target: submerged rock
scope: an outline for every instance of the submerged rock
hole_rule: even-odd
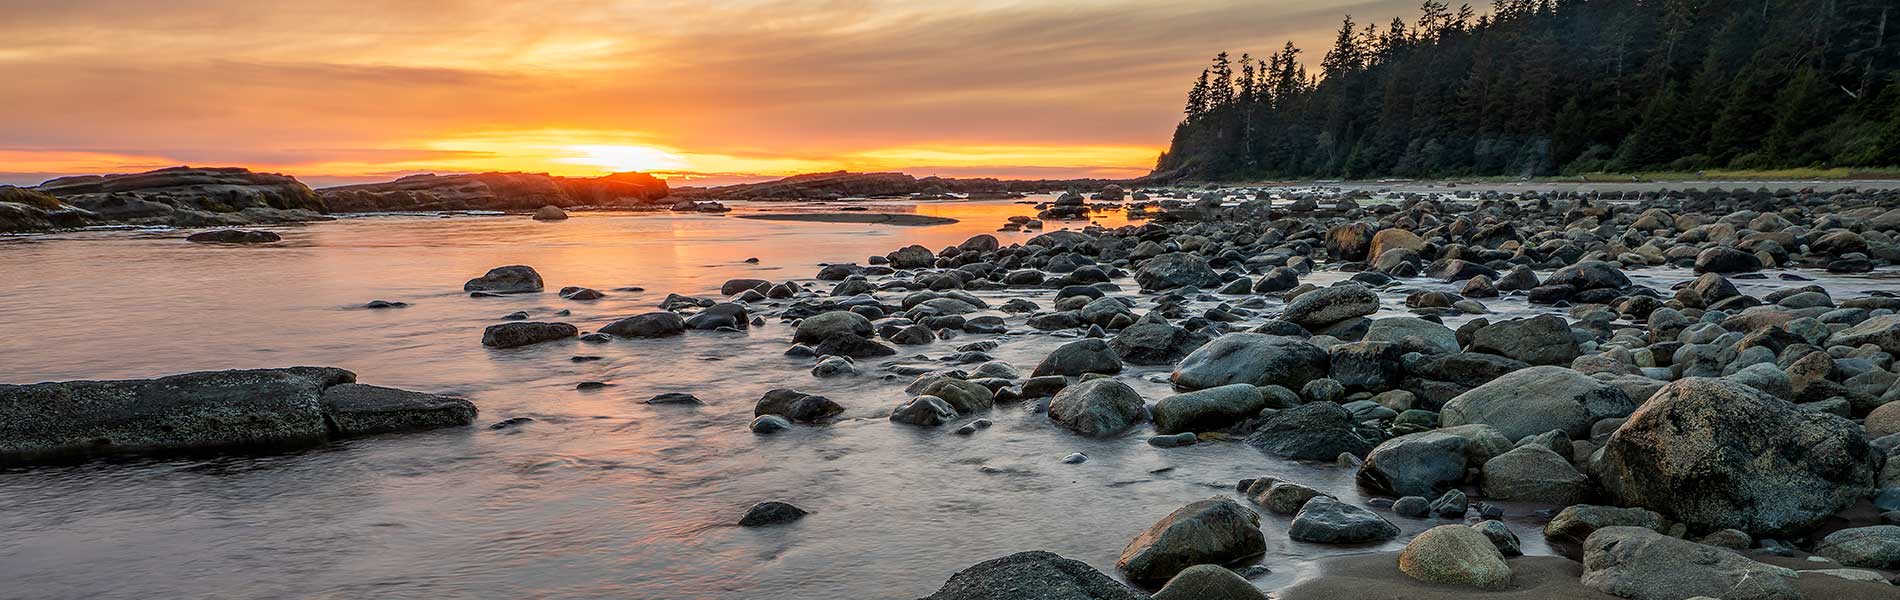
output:
[[[278,242],[282,239],[280,235],[270,231],[229,229],[202,232],[189,235],[185,241],[204,243],[246,244],[258,244]]]
[[[512,265],[493,268],[483,276],[467,281],[462,290],[468,292],[484,292],[494,294],[531,293],[543,291],[544,287],[541,276],[532,267],[521,265]]]
[[[537,322],[516,322],[491,325],[484,330],[482,345],[500,349],[525,346],[568,338],[577,337],[579,332],[575,326],[565,323]]]
[[[801,519],[810,513],[790,503],[775,501],[767,501],[753,505],[739,521],[739,525],[746,527],[756,527],[788,523]]]

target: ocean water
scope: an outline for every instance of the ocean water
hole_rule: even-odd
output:
[[[364,383],[465,396],[482,410],[476,427],[354,439],[292,452],[195,457],[144,457],[0,470],[0,598],[530,597],[535,598],[919,598],[971,564],[1021,550],[1050,550],[1109,572],[1125,544],[1159,518],[1190,501],[1227,493],[1239,478],[1272,475],[1312,485],[1352,503],[1365,501],[1347,468],[1272,460],[1243,444],[1215,442],[1172,450],[1150,447],[1145,426],[1113,440],[1084,439],[1050,425],[1030,402],[1001,404],[988,415],[997,425],[970,437],[888,422],[909,378],[884,375],[872,359],[861,376],[818,380],[808,359],[783,357],[792,329],[774,318],[743,333],[694,332],[675,338],[590,344],[571,340],[503,351],[480,346],[481,330],[515,310],[592,329],[655,308],[668,293],[713,296],[727,278],[809,281],[821,263],[856,261],[914,243],[937,249],[985,232],[1015,244],[1034,234],[994,232],[1007,217],[1035,210],[1014,202],[879,204],[876,208],[958,218],[958,224],[923,227],[745,220],[727,214],[577,213],[567,222],[542,223],[520,216],[376,216],[281,228],[283,243],[247,248],[186,243],[181,230],[106,231],[0,238],[0,383],[150,377],[197,370],[323,365],[352,369]],[[1446,521],[1393,518],[1408,534],[1385,544],[1334,548],[1288,541],[1285,518],[1267,515],[1264,588],[1280,587],[1311,572],[1314,557],[1400,548],[1409,535]],[[842,421],[760,437],[746,430],[754,401],[778,386],[826,395],[848,408]],[[491,267],[533,265],[549,285],[547,294],[469,299],[459,285]],[[1027,372],[1064,338],[1013,330],[993,354]],[[734,525],[748,506],[764,500],[792,501],[813,514],[793,524],[752,530]],[[999,336],[966,335],[920,347],[900,347],[899,363],[934,364],[960,344]],[[1166,395],[1165,368],[1132,367],[1120,375],[1153,401]],[[1531,555],[1552,553],[1535,534],[1542,521],[1525,506],[1508,519]],[[645,405],[651,395],[690,391],[709,403],[701,407]],[[1878,275],[1826,280],[1840,298],[1879,285]],[[1639,282],[1665,289],[1690,273],[1661,268],[1635,272]],[[571,285],[594,287],[609,296],[588,302],[562,300],[552,290]],[[1028,297],[1048,306],[1050,291],[983,292],[986,298]],[[516,430],[490,431],[485,424],[523,415],[537,421]],[[1750,294],[1800,282],[1737,281]],[[407,309],[363,310],[372,298],[409,302]],[[1488,303],[1506,315],[1531,311],[1518,300]],[[1402,294],[1387,294],[1385,314],[1403,314]],[[581,381],[609,381],[611,388],[577,392]],[[738,205],[739,212],[812,208]],[[1307,279],[1324,285],[1345,275],[1321,272]],[[1059,462],[1072,451],[1091,457],[1080,465]],[[1418,279],[1407,286],[1449,290],[1447,285]],[[1109,226],[1125,223],[1118,212],[1097,219]]]

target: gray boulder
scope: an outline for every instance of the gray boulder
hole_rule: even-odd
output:
[[[1365,508],[1340,502],[1329,497],[1321,496],[1308,501],[1294,518],[1288,530],[1289,537],[1297,541],[1328,544],[1354,544],[1386,540],[1398,536],[1400,528]]]
[[[889,419],[894,422],[927,427],[936,427],[959,417],[958,412],[942,399],[935,396],[924,395],[914,397],[904,403],[892,412]]]
[[[484,276],[472,279],[465,283],[463,290],[469,292],[480,292],[504,294],[541,292],[544,288],[542,278],[532,267],[521,265],[512,265],[491,269]]]
[[[1338,404],[1327,402],[1317,402],[1279,411],[1269,417],[1244,442],[1274,457],[1297,460],[1330,461],[1343,453],[1364,457],[1375,445],[1360,433],[1351,414]]]
[[[1120,330],[1110,341],[1111,347],[1125,363],[1139,365],[1168,365],[1173,364],[1208,342],[1211,338],[1204,334],[1189,331],[1184,328],[1160,322],[1140,322]]]
[[[1398,559],[1399,570],[1411,578],[1429,583],[1467,586],[1490,590],[1504,589],[1510,585],[1511,571],[1502,554],[1485,533],[1464,525],[1442,525],[1420,533],[1400,553]]]
[[[569,338],[578,336],[578,329],[572,324],[547,322],[517,322],[492,325],[484,330],[482,345],[495,348],[513,348]]]
[[[1202,564],[1187,568],[1173,578],[1153,596],[1153,600],[1269,600],[1267,594],[1226,567],[1209,564]]]
[[[794,331],[793,343],[818,344],[836,334],[848,334],[867,339],[874,335],[874,329],[868,318],[850,311],[832,311],[818,314],[801,320]]]
[[[1048,413],[1050,419],[1063,427],[1085,436],[1102,437],[1120,434],[1142,419],[1144,403],[1140,394],[1126,384],[1113,379],[1104,378],[1085,381],[1063,388],[1050,402]]]
[[[1594,494],[1594,486],[1589,477],[1580,472],[1565,458],[1547,447],[1535,444],[1527,444],[1495,457],[1483,463],[1482,488],[1488,499],[1525,501],[1564,506],[1576,504],[1590,500]]]
[[[1204,288],[1212,287],[1220,283],[1220,278],[1208,265],[1206,260],[1194,254],[1176,252],[1160,255],[1143,263],[1133,276],[1142,289],[1148,291],[1158,291],[1190,286]]]
[[[1620,388],[1564,367],[1540,366],[1512,372],[1462,394],[1447,402],[1440,413],[1441,424],[1446,427],[1473,424],[1490,424],[1507,438],[1515,440],[1553,430],[1563,430],[1573,439],[1587,438],[1592,423],[1602,419],[1629,415],[1636,405]]]
[[[956,573],[935,593],[921,600],[1143,600],[1145,596],[1132,590],[1083,562],[1065,558],[1049,552],[1029,551],[982,562]]]
[[[1156,431],[1163,434],[1223,430],[1256,414],[1266,406],[1266,401],[1259,388],[1250,384],[1234,384],[1169,396],[1156,403],[1152,410]]]
[[[678,314],[666,311],[659,311],[623,318],[601,328],[599,332],[625,338],[653,338],[674,336],[683,334],[686,330],[685,320]]]
[[[1782,537],[1804,532],[1874,491],[1880,458],[1869,446],[1859,426],[1835,415],[1800,410],[1794,405],[1744,385],[1717,379],[1691,378],[1670,383],[1636,411],[1608,438],[1595,469],[1606,492],[1620,505],[1649,507],[1696,530],[1737,529],[1759,537]]]
[[[1401,496],[1435,497],[1463,479],[1465,474],[1468,440],[1460,436],[1436,432],[1424,432],[1397,437],[1381,443],[1371,451],[1355,476],[1360,484],[1378,492]]]
[[[1346,284],[1313,290],[1300,295],[1287,304],[1281,319],[1314,331],[1339,322],[1376,313],[1379,307],[1378,295],[1366,286],[1355,284]]]
[[[1133,581],[1165,581],[1191,566],[1202,564],[1224,565],[1259,555],[1265,551],[1265,541],[1257,514],[1229,498],[1219,496],[1194,502],[1172,512],[1132,540],[1121,553],[1116,565]]]
[[[1326,351],[1297,338],[1251,333],[1230,333],[1217,338],[1195,350],[1182,360],[1172,375],[1173,385],[1186,390],[1204,389],[1239,383],[1246,383],[1259,386],[1278,385],[1291,389],[1299,389],[1311,380],[1326,377],[1330,358]]]
[[[1797,574],[1792,570],[1755,562],[1731,551],[1674,538],[1641,527],[1608,527],[1592,533],[1585,543],[1583,584],[1605,593],[1635,600],[1678,600],[1701,596],[1731,600],[1799,600],[1803,597],[1793,584]]]
[[[1537,365],[1569,365],[1580,355],[1581,351],[1565,319],[1554,315],[1541,315],[1536,317],[1508,320],[1490,324],[1474,332],[1468,350],[1493,354]]]
[[[1879,525],[1840,530],[1829,534],[1815,548],[1814,553],[1829,558],[1847,566],[1890,570],[1900,566],[1900,526],[1888,525]]]
[[[1107,342],[1101,339],[1087,338],[1063,344],[1041,361],[1031,375],[1036,377],[1052,375],[1075,376],[1091,373],[1112,374],[1120,372],[1123,366],[1120,358]]]

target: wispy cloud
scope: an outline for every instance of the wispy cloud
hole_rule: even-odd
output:
[[[273,165],[307,177],[454,167],[487,155],[489,166],[586,165],[552,156],[510,157],[521,148],[452,146],[491,132],[583,132],[549,146],[632,145],[681,156],[697,171],[732,172],[852,164],[906,149],[933,148],[956,157],[935,166],[965,174],[1050,173],[1136,172],[1149,166],[1177,119],[1184,85],[1215,50],[1270,52],[1287,38],[1317,51],[1343,13],[1379,19],[1409,13],[1415,1],[1133,2],[818,0],[489,2],[472,0],[264,3],[229,0],[66,0],[0,0],[0,81],[8,81],[7,109],[0,112],[0,140],[16,152],[43,153],[0,164],[0,171],[49,172],[87,164],[58,156],[91,153],[175,162]],[[601,141],[620,134],[638,141]]]

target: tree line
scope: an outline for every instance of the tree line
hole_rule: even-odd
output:
[[[1300,49],[1289,42],[1265,59],[1219,53],[1194,82],[1169,149],[1158,161],[1155,177],[1166,179],[1346,178],[1569,175],[1578,173],[1900,165],[1900,8],[1891,0],[1495,0],[1488,14],[1427,0],[1415,22],[1396,18],[1382,26],[1345,19],[1334,44],[1309,74]]]

